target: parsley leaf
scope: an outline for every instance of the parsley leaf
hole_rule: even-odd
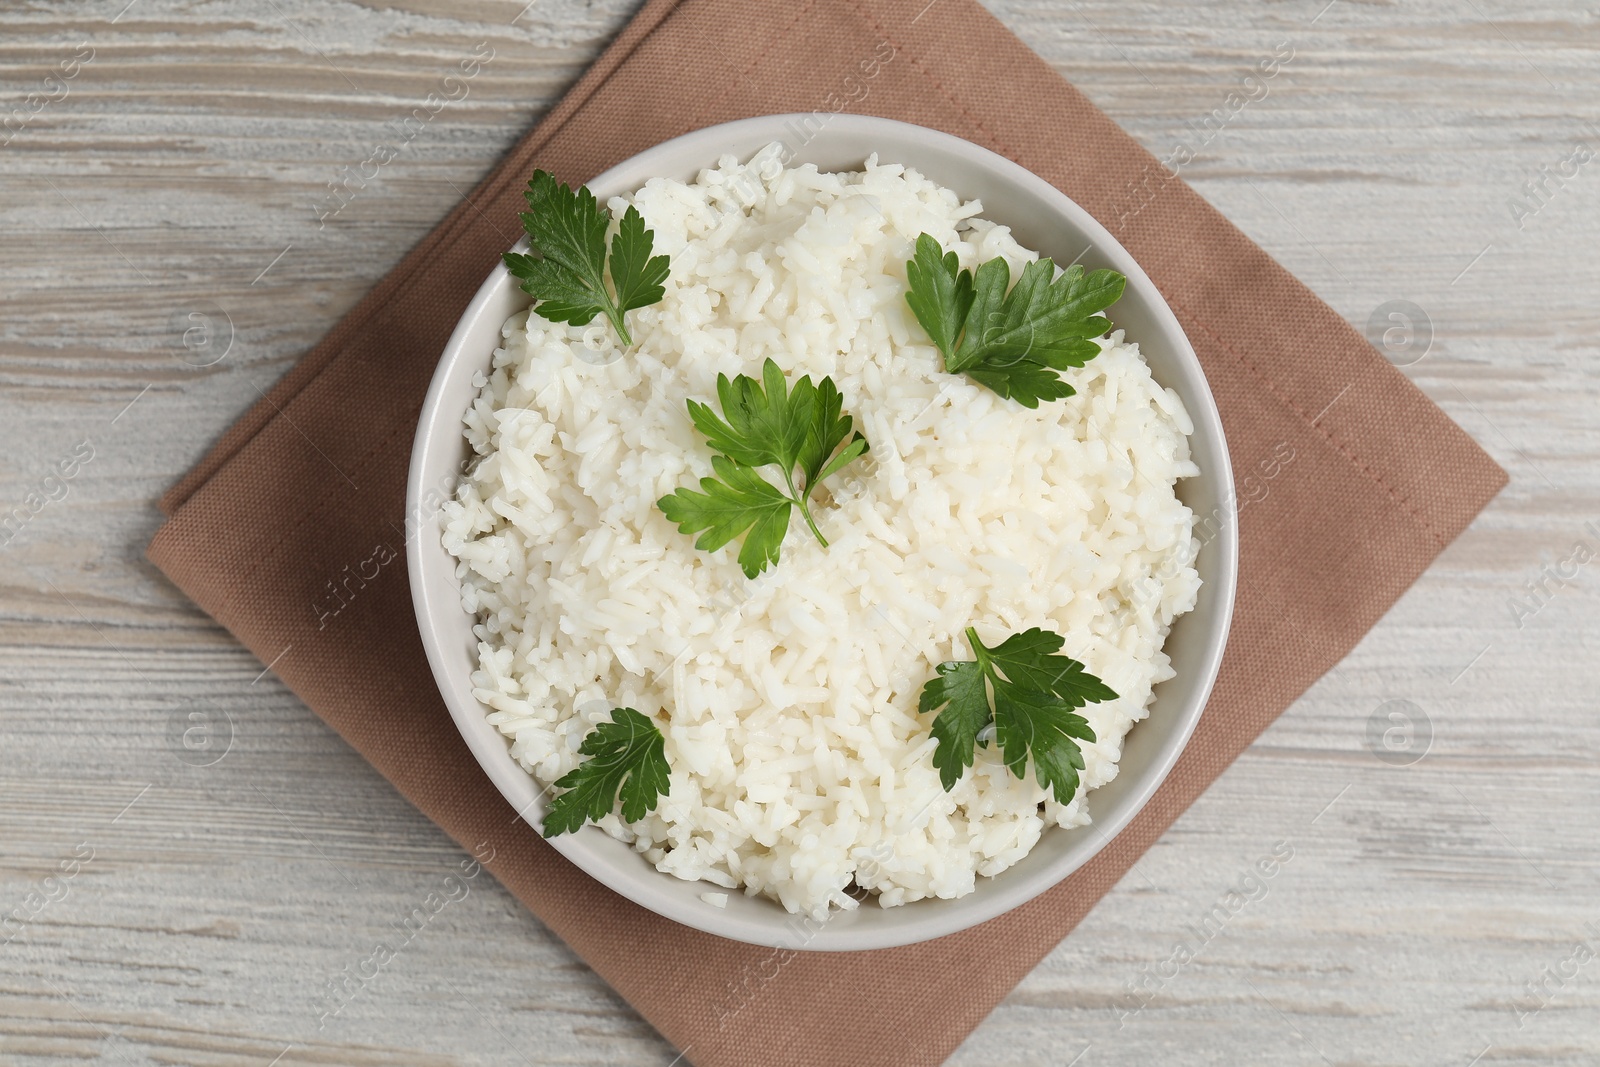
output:
[[[853,418],[842,413],[842,398],[833,379],[824,377],[818,385],[803,375],[790,391],[782,370],[770,357],[764,363],[761,383],[744,375],[718,377],[717,391],[723,414],[719,417],[708,405],[691,399],[686,402],[691,420],[718,454],[712,458],[714,476],[701,479],[701,492],[682,487],[658,500],[658,507],[685,535],[703,531],[695,548],[713,552],[743,533],[745,537],[738,559],[747,577],[753,578],[779,559],[779,548],[788,528],[791,507],[797,507],[819,544],[828,547],[809,507],[810,496],[820,482],[866,452],[869,444],[858,432],[852,436]],[[788,493],[766,480],[753,468],[778,465]],[[797,486],[795,472],[797,466],[804,480]]]
[[[705,531],[694,546],[705,551],[716,551],[741,534],[747,535],[737,558],[747,576],[752,578],[778,559],[781,542],[786,534],[794,501],[750,467],[741,466],[721,455],[711,458],[715,476],[701,479],[702,493],[683,488],[657,502],[660,509],[684,534]]]
[[[611,245],[610,274],[616,293],[617,314],[613,320],[622,336],[627,339],[626,331],[621,324],[621,316],[625,312],[654,304],[664,297],[664,285],[670,270],[669,258],[665,254],[652,256],[654,232],[645,228],[643,217],[631,204],[625,211]]]
[[[609,266],[615,297],[606,285],[606,233],[610,217],[587,188],[571,189],[543,170],[535,170],[525,195],[531,210],[520,215],[532,248],[539,256],[508,252],[502,256],[507,267],[522,282],[522,288],[538,301],[537,312],[549,321],[585,325],[604,312],[624,344],[633,343],[624,320],[625,312],[661,301],[670,263],[667,255],[652,256],[654,236],[635,207],[629,205],[611,242]]]
[[[1093,340],[1111,328],[1108,320],[1099,314],[1123,295],[1126,277],[1107,268],[1087,273],[1075,263],[1056,278],[1054,261],[1044,258],[1026,266],[1014,287],[1010,287],[1010,270],[1005,260],[997,257],[980,265],[975,273],[959,268],[954,252],[941,255],[938,241],[924,232],[916,242],[915,258],[907,262],[908,305],[944,358],[946,371],[965,374],[1001,395],[1030,408],[1076,393],[1057,372],[1070,367],[1080,367],[1100,352]]]
[[[660,796],[669,793],[669,766],[664,753],[664,739],[653,720],[630,708],[614,708],[609,722],[597,724],[581,743],[579,753],[589,758],[553,784],[567,791],[554,797],[541,825],[544,838],[578,830],[586,821],[599,821],[612,811],[620,790],[623,821],[635,822],[656,808]]]
[[[970,626],[965,633],[976,659],[941,663],[921,694],[918,711],[925,713],[943,708],[931,726],[936,745],[933,761],[945,790],[950,790],[973,762],[981,731],[992,722],[1004,762],[1016,777],[1024,779],[1030,754],[1038,783],[1064,805],[1075,795],[1084,764],[1078,740],[1094,742],[1095,734],[1085,719],[1073,711],[1087,703],[1116,699],[1117,694],[1076,660],[1057,654],[1065,642],[1061,636],[1036,628],[1012,636],[993,648],[984,646]]]
[[[907,262],[908,291],[906,298],[915,315],[948,362],[954,359],[960,336],[974,299],[973,281],[971,271],[958,268],[957,255],[953,252],[941,255],[940,244],[925,232],[917,239],[914,259]]]

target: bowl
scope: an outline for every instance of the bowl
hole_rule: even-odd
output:
[[[909,166],[968,198],[982,198],[985,217],[1011,227],[1020,243],[1062,263],[1113,268],[1128,277],[1125,293],[1109,315],[1140,347],[1158,382],[1179,392],[1195,424],[1190,446],[1201,475],[1179,482],[1179,496],[1217,532],[1203,544],[1195,564],[1203,582],[1195,610],[1177,620],[1165,646],[1177,674],[1157,687],[1149,716],[1128,733],[1117,777],[1086,798],[1094,824],[1074,829],[1048,828],[1027,858],[993,878],[980,878],[975,892],[953,900],[924,900],[885,910],[869,903],[819,924],[806,922],[771,900],[730,892],[725,910],[703,902],[699,895],[714,887],[660,873],[632,848],[591,825],[549,843],[599,882],[651,911],[704,932],[758,945],[821,951],[867,950],[909,944],[954,933],[1004,913],[1041,894],[1085,863],[1130,822],[1165,778],[1190,737],[1211,691],[1229,628],[1235,589],[1237,538],[1231,468],[1219,415],[1195,354],[1171,309],[1133,258],[1093,217],[1045,181],[997,154],[942,132],[881,118],[835,115],[821,121],[809,114],[753,118],[702,129],[659,144],[608,170],[587,184],[602,203],[659,175],[688,181],[727,153],[746,158],[772,141],[787,143],[794,163],[815,163],[821,170],[858,170],[869,153]],[[444,350],[423,407],[410,467],[407,494],[409,576],[423,643],[445,703],[474,755],[508,802],[537,830],[546,809],[539,785],[509,754],[509,741],[486,721],[487,708],[473,697],[471,675],[477,660],[472,618],[462,608],[453,559],[441,546],[438,502],[470,456],[460,423],[475,394],[473,375],[488,369],[505,320],[530,302],[503,265],[496,265],[470,304]]]

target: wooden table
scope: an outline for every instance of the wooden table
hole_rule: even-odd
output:
[[[39,0],[0,12],[1,135],[0,507],[52,497],[0,547],[0,916],[0,1022],[0,1063],[669,1065],[678,1054],[488,878],[436,918],[344,1013],[318,1026],[320,989],[405,914],[460,857],[452,844],[143,559],[158,495],[428,229],[567,86],[630,15],[635,0],[407,0],[391,5],[302,0]],[[1600,550],[1600,359],[1600,160],[1600,9],[1502,0],[999,3],[995,13],[1156,153],[1201,142],[1183,176],[1356,325],[1389,329],[1405,371],[1508,468],[1512,484],[1345,662],[1293,706],[967,1042],[956,1065],[1596,1063],[1600,1051],[1600,895],[1596,895],[1600,655],[1591,554]],[[495,58],[337,217],[317,225],[327,188],[481,41]],[[1293,855],[1185,966],[1169,965],[1174,946],[1274,847]],[[180,743],[196,720],[211,723],[218,761]],[[1245,77],[1273,53],[1292,55],[1269,81]]]

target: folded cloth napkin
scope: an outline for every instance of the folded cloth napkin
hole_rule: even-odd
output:
[[[169,517],[148,556],[455,840],[486,857],[491,872],[695,1063],[700,1065],[933,1064],[943,1060],[1263,728],[1346,653],[1504,484],[1504,472],[1360,335],[1063,80],[973,0],[804,0],[769,8],[740,0],[650,0],[572,91],[447,218],[162,500]],[[473,292],[517,234],[521,189],[535,166],[576,183],[667,137],[726,120],[773,112],[812,112],[815,124],[842,110],[882,115],[945,130],[993,149],[1049,180],[1108,226],[1157,283],[1193,341],[1223,417],[1241,490],[1239,591],[1232,633],[1212,700],[1179,764],[1144,811],[1092,861],[1042,897],[976,929],[912,947],[844,955],[750,947],[684,928],[621,899],[572,867],[511,811],[471,757],[439,699],[416,633],[404,566],[404,484],[414,427],[438,355]],[[346,590],[332,611],[329,583]]]

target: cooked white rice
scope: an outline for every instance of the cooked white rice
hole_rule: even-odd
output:
[[[870,890],[885,908],[926,897],[960,897],[1025,856],[1047,827],[1088,824],[1083,793],[1114,778],[1124,734],[1146,715],[1153,685],[1173,675],[1162,646],[1173,618],[1194,606],[1193,514],[1174,495],[1174,481],[1197,473],[1187,447],[1192,425],[1177,395],[1153,381],[1136,345],[1113,333],[1096,359],[1067,375],[1078,395],[1030,410],[950,373],[905,303],[905,264],[918,233],[930,232],[967,267],[1003,255],[1015,272],[1038,257],[952,192],[905,168],[868,159],[863,174],[785,168],[775,145],[743,165],[730,156],[691,185],[659,178],[609,205],[615,216],[636,203],[672,264],[664,301],[629,315],[635,346],[618,353],[609,328],[556,325],[524,312],[511,319],[464,427],[478,459],[446,511],[445,545],[458,559],[464,607],[479,618],[476,692],[523,767],[545,785],[577,766],[580,740],[617,705],[653,715],[665,736],[672,788],[653,815],[627,825],[614,813],[599,825],[667,873],[770,897],[817,918]],[[775,566],[749,582],[736,563],[739,542],[706,554],[656,508],[657,499],[710,473],[710,452],[686,416],[686,397],[714,404],[717,373],[755,375],[770,355],[790,376],[833,377],[872,452],[829,480],[814,511],[831,547],[823,549],[796,516]],[[1006,770],[989,748],[949,794],[939,785],[929,716],[916,713],[919,691],[941,661],[972,658],[962,631],[973,624],[987,644],[1035,625],[1063,635],[1069,653],[1122,696],[1082,710],[1100,740],[1084,746],[1083,790],[1066,806]]]

